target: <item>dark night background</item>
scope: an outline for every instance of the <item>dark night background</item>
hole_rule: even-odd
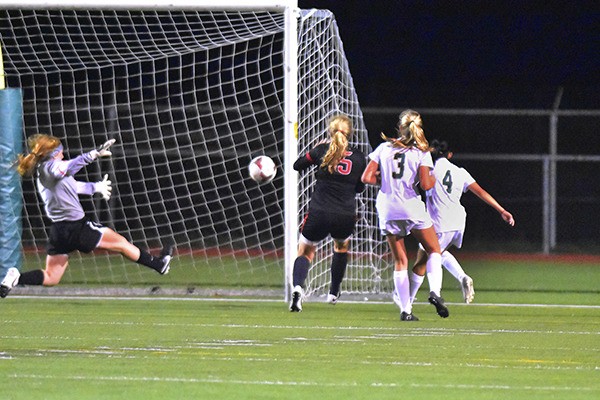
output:
[[[600,1],[415,1],[308,1],[298,1],[301,8],[330,9],[335,15],[372,146],[379,144],[379,132],[392,133],[401,109],[412,108],[422,112],[427,137],[449,140],[456,153],[455,162],[464,167],[505,207],[513,212],[518,225],[512,230],[496,220],[496,212],[469,193],[462,198],[469,215],[466,242],[468,249],[495,243],[513,242],[513,249],[526,244],[534,244],[526,251],[539,251],[543,236],[544,172],[542,160],[550,151],[549,116],[466,115],[438,114],[427,111],[433,109],[478,109],[551,110],[560,92],[559,110],[600,111]],[[600,190],[596,180],[598,162],[557,162],[557,245],[553,250],[596,252],[600,241],[600,228],[588,220],[600,213]],[[599,115],[560,115],[558,122],[557,154],[597,156],[600,150]],[[536,161],[515,160],[515,156],[527,157]]]
[[[479,107],[530,108],[551,107],[557,87],[563,86],[565,91],[562,108],[598,109],[598,90],[600,86],[600,1],[453,1],[443,0],[371,1],[367,2],[335,0],[302,1],[298,2],[301,8],[329,9],[335,14],[358,95],[363,107],[412,104],[423,107]]]

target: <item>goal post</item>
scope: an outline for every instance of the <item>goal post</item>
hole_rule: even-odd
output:
[[[170,275],[161,276],[137,267],[119,256],[97,252],[90,255],[73,254],[62,283],[99,285],[110,290],[122,286],[193,292],[226,288],[278,293],[288,297],[291,272],[297,249],[298,230],[315,180],[312,174],[300,175],[291,168],[297,156],[326,137],[327,121],[333,114],[343,112],[355,120],[356,144],[368,153],[368,137],[333,14],[323,10],[298,10],[296,1],[169,1],[0,1],[0,34],[7,86],[23,90],[23,139],[36,132],[52,133],[63,141],[67,158],[96,147],[107,139],[116,138],[112,157],[86,167],[75,178],[94,182],[107,172],[113,182],[113,196],[108,204],[96,198],[83,200],[86,211],[144,249],[156,250],[166,241],[176,242],[177,252]],[[370,188],[357,199],[361,213],[347,278],[342,289],[348,293],[382,291],[377,281],[386,267],[378,253],[378,241],[373,230],[373,194]],[[24,270],[43,267],[47,222],[31,179],[23,179],[23,233]],[[323,242],[311,273],[307,293],[321,295],[326,289],[332,244]],[[260,186],[247,177],[248,162],[259,154],[269,155],[281,167],[274,181]]]

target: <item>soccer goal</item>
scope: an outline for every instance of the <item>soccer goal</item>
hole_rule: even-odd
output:
[[[109,203],[97,198],[84,199],[84,207],[100,222],[110,226],[141,247],[156,251],[165,242],[175,242],[177,249],[171,273],[163,277],[132,264],[121,257],[97,252],[89,255],[73,254],[63,282],[112,288],[124,286],[183,289],[189,292],[207,288],[287,292],[291,267],[296,254],[298,231],[314,180],[312,176],[300,176],[290,167],[295,158],[326,137],[328,118],[343,111],[355,120],[356,144],[369,153],[368,139],[334,16],[327,10],[297,10],[295,1],[220,1],[218,6],[206,1],[27,1],[0,1],[0,34],[7,87],[22,88],[25,137],[37,132],[49,133],[62,139],[67,159],[111,139],[116,139],[111,158],[89,166],[75,178],[97,182],[107,172],[113,182],[113,195]],[[387,292],[390,284],[385,278],[388,268],[375,228],[374,191],[368,188],[359,200],[360,218],[342,291],[349,293]],[[23,179],[23,270],[43,267],[47,222],[32,179]],[[316,296],[327,292],[331,243],[323,243],[311,272],[308,292]],[[279,166],[275,180],[261,186],[247,177],[247,166],[253,156],[268,154]]]

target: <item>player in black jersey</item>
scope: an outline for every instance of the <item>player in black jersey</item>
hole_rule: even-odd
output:
[[[292,300],[290,306],[290,312],[302,312],[303,289],[316,249],[316,245],[328,236],[332,237],[334,244],[334,250],[331,267],[331,283],[328,298],[329,303],[336,304],[340,293],[340,286],[346,271],[349,242],[356,225],[356,194],[364,190],[364,185],[360,180],[366,165],[366,157],[360,150],[348,144],[352,133],[352,121],[347,115],[337,115],[330,120],[329,127],[330,140],[320,144],[297,159],[293,166],[295,170],[301,171],[317,165],[316,182],[309,205],[309,210],[302,225],[298,248],[298,255],[294,263]]]

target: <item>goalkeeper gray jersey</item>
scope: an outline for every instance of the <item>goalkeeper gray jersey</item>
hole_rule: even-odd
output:
[[[79,199],[79,194],[92,195],[95,189],[95,184],[91,182],[79,182],[72,177],[85,166],[93,161],[89,153],[85,153],[71,160],[65,160],[51,159],[40,164],[37,169],[38,176],[37,181],[37,188],[43,202],[46,213],[51,222],[68,221],[75,221],[83,219],[85,214]]]

